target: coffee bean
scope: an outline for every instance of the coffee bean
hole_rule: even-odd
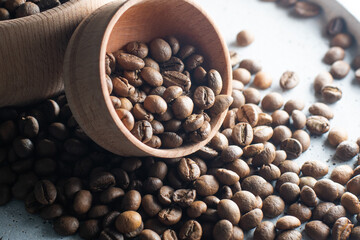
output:
[[[241,157],[243,153],[242,149],[238,146],[234,145],[231,145],[222,151],[221,155],[220,160],[224,162],[230,162],[235,161],[235,160],[240,158]]]
[[[341,205],[352,215],[354,215],[360,213],[360,203],[358,198],[353,194],[349,192],[347,192],[343,194],[341,198]]]
[[[353,41],[352,36],[350,34],[344,33],[337,33],[331,40],[330,45],[332,47],[334,46],[338,46],[344,49],[346,49],[350,47],[352,45]]]
[[[290,159],[294,159],[299,157],[301,155],[302,151],[302,147],[301,143],[297,140],[293,138],[289,138],[284,140],[283,140],[280,145],[280,149],[285,151],[287,155]]]
[[[332,84],[333,80],[333,76],[328,72],[320,72],[316,77],[314,81],[314,86],[315,92],[320,93],[321,93],[322,89],[324,86]]]
[[[178,204],[181,207],[187,207],[195,200],[196,196],[196,190],[190,189],[179,189],[175,191],[172,197],[174,202]]]
[[[145,58],[148,54],[148,49],[147,45],[141,42],[137,41],[132,41],[134,42],[129,42],[125,47],[127,52],[140,58]]]
[[[217,210],[218,214],[221,219],[225,219],[229,221],[233,224],[236,225],[240,220],[240,215],[241,217],[240,211],[238,206],[234,201],[227,199],[222,199],[217,206]]]
[[[92,196],[90,192],[86,190],[80,190],[80,191],[76,193],[74,200],[73,208],[76,213],[80,215],[83,214],[87,213],[90,209],[92,204]]]
[[[231,96],[227,95],[217,95],[215,98],[215,100],[214,105],[209,109],[209,113],[208,111],[210,117],[215,117],[222,113],[227,109],[229,108],[233,101],[233,99]]]
[[[270,182],[271,181],[278,179],[280,177],[281,173],[280,169],[276,166],[272,164],[268,164],[270,165],[263,165],[259,171],[259,175],[265,179],[265,180]]]
[[[260,102],[261,98],[260,93],[257,89],[249,87],[243,91],[243,93],[245,97],[245,102],[248,103],[258,104]]]
[[[288,138],[291,138],[292,134],[291,130],[288,127],[284,126],[278,126],[273,129],[273,134],[271,138],[272,142],[277,145],[283,141]]]
[[[250,211],[241,217],[239,225],[242,229],[246,231],[254,228],[258,226],[261,222],[263,218],[263,214],[261,210],[261,209],[256,208],[256,209]]]
[[[115,54],[116,62],[119,68],[122,69],[131,71],[138,70],[142,69],[145,65],[144,61],[140,58],[134,55],[126,53],[117,53],[119,54]]]
[[[191,86],[191,82],[189,76],[188,78],[185,74],[175,71],[165,71],[162,73],[163,79],[163,85],[166,87],[174,86],[178,86],[182,88],[184,91],[188,91],[189,90]]]
[[[217,168],[216,174],[217,180],[218,178],[220,182],[226,185],[230,185],[234,184],[241,179],[240,178],[234,171],[232,171],[227,169],[219,168],[218,170]]]
[[[334,46],[336,47],[331,47],[326,53],[323,59],[325,63],[330,64],[332,64],[337,61],[342,60],[344,59],[345,55],[345,50],[340,47]]]
[[[267,88],[271,87],[272,83],[273,80],[271,75],[268,73],[261,71],[260,71],[255,75],[254,79],[254,83],[253,81],[254,86],[260,89],[269,89]]]
[[[111,173],[107,172],[99,172],[94,174],[90,177],[89,184],[90,189],[95,192],[103,191],[109,187],[112,186],[114,186],[116,182],[115,179],[115,178]]]
[[[326,163],[318,161],[312,160],[305,162],[302,166],[301,170],[304,175],[313,177],[317,179],[322,177],[326,175],[328,172],[328,167]]]
[[[289,99],[284,105],[284,109],[290,116],[294,110],[298,110],[300,111],[304,109],[305,105],[303,100],[301,99]]]
[[[321,93],[323,98],[325,102],[329,103],[333,103],[339,101],[342,97],[342,93],[341,89],[333,85],[326,85],[322,88]]]
[[[283,150],[276,150],[275,153],[275,158],[273,162],[271,163],[273,164],[277,166],[278,166],[283,162],[286,160],[287,156],[286,152]]]
[[[293,216],[285,216],[280,218],[279,218],[276,223],[276,228],[280,230],[291,230],[300,226],[301,224],[300,220],[297,218]]]
[[[358,226],[356,227],[354,227],[351,232],[350,238],[348,239],[352,240],[355,240],[359,238],[360,236],[360,227]]]
[[[165,231],[164,232],[162,236],[162,240],[176,240],[178,239],[177,236],[176,232],[174,230],[168,229]]]
[[[55,219],[63,215],[64,209],[60,204],[52,204],[47,206],[42,209],[41,210],[40,215],[43,219],[48,220]]]
[[[262,67],[259,62],[255,61],[251,59],[245,59],[240,62],[239,68],[243,68],[247,70],[252,74],[256,74],[257,72],[261,71]],[[239,80],[241,79],[236,79]],[[245,83],[244,84],[245,86]]]
[[[136,122],[133,129],[131,131],[132,134],[139,140],[144,143],[145,143],[149,142],[153,135],[153,130],[151,126],[150,122],[149,122],[145,120],[141,120],[141,121]]]
[[[79,232],[79,236],[84,239],[92,239],[98,236],[100,232],[99,220],[91,219],[90,220],[86,220],[85,222],[80,223]]]
[[[341,184],[344,185],[348,182],[353,175],[354,174],[354,170],[350,166],[346,165],[340,165],[342,166],[338,166],[333,169],[331,174],[330,179],[333,180],[333,181]]]
[[[331,19],[327,25],[326,30],[328,35],[333,36],[344,31],[346,27],[346,23],[344,19],[341,17],[336,17],[332,19]]]
[[[328,238],[330,234],[330,229],[327,225],[320,221],[316,220],[315,221],[311,221],[305,224],[305,231],[308,236],[312,239],[324,239],[322,240],[328,239]]]
[[[182,216],[182,211],[180,208],[176,207],[172,207],[170,208],[165,208],[161,210],[158,214],[158,220],[163,224],[168,226],[173,225],[179,222]]]
[[[172,187],[168,186],[162,186],[159,190],[158,195],[158,199],[160,203],[164,205],[168,205],[172,203],[172,196],[174,192],[174,189]]]
[[[16,138],[13,142],[13,148],[17,156],[24,158],[28,157],[33,154],[34,147],[33,143],[30,139],[26,138]]]
[[[254,157],[252,161],[252,165],[255,167],[258,167],[263,165],[272,163],[275,158],[275,150],[276,150],[274,145],[268,142],[267,141],[264,145],[264,149],[258,154]]]
[[[46,180],[42,180],[42,181],[37,182],[34,188],[34,192],[36,200],[40,203],[44,205],[48,205],[52,204],[56,200],[57,194],[56,188],[55,187],[50,181]]]
[[[285,183],[280,186],[279,193],[282,199],[287,203],[292,203],[296,201],[299,198],[300,194],[300,190],[299,186],[293,183],[292,183],[286,182],[288,183]]]
[[[125,211],[118,216],[115,223],[116,229],[121,233],[127,234],[136,230],[142,225],[142,219],[140,214],[134,211]]]
[[[313,134],[320,135],[326,133],[330,128],[330,124],[328,120],[324,117],[320,116],[311,116],[307,118],[306,125],[307,129]]]
[[[187,209],[187,215],[191,218],[195,218],[199,217],[204,213],[206,212],[207,208],[207,206],[205,202],[201,201],[194,201]]]
[[[241,184],[241,187],[245,190],[252,192],[254,195],[259,196],[262,198],[264,198],[272,194],[273,192],[273,188],[271,184],[267,182],[266,181],[266,180],[259,176],[253,175],[244,179]]]
[[[294,88],[299,84],[300,80],[298,74],[292,71],[287,71],[283,73],[280,79],[280,85],[282,89],[287,90]]]
[[[354,226],[351,221],[347,218],[346,217],[342,217],[342,218],[337,219],[332,229],[332,238],[335,239],[348,239]]]
[[[219,132],[218,131],[212,139],[211,139],[210,143],[209,143],[211,147],[218,151],[222,151],[226,149],[229,145],[228,139],[227,139],[225,135]]]
[[[191,45],[186,45],[182,47],[181,47],[178,53],[178,57],[183,60],[191,55],[195,52],[195,47]]]
[[[79,227],[79,222],[75,217],[69,216],[62,216],[54,221],[54,228],[55,232],[62,236],[67,236],[74,235],[78,229]]]
[[[258,119],[257,126],[261,126],[263,125],[270,126],[272,124],[273,120],[271,116],[272,115],[268,115],[270,114],[260,112],[259,114],[258,112]]]
[[[283,100],[282,96],[278,93],[274,92],[271,92],[264,97],[261,102],[261,105],[264,110],[270,112],[274,111],[282,107],[283,103],[284,103]]]
[[[360,189],[359,185],[360,181],[360,175],[356,175],[347,182],[346,187],[348,191],[356,195],[359,195],[360,193]]]
[[[298,110],[294,110],[292,113],[291,117],[293,121],[293,126],[297,129],[301,129],[305,127],[306,125],[306,115],[302,112]]]
[[[282,174],[276,183],[276,185],[275,187],[277,191],[279,191],[282,184],[286,183],[287,182],[293,183],[299,186],[300,180],[297,173],[291,172],[286,172]]]
[[[200,195],[201,196],[208,196],[213,195],[217,192],[219,188],[219,184],[215,177],[211,175],[203,175],[196,179],[194,183],[194,187],[196,191],[196,193]]]
[[[271,239],[275,239],[276,235],[276,231],[275,227],[273,223],[269,221],[263,221],[265,222],[261,222],[259,226],[256,227],[253,238],[255,240],[262,240]]]
[[[236,41],[239,46],[247,46],[251,44],[254,40],[255,39],[253,33],[248,30],[243,30],[239,32],[236,37]]]
[[[347,140],[342,142],[337,146],[335,156],[340,160],[345,161],[349,160],[355,156],[359,153],[359,145],[352,141],[347,141]]]
[[[318,102],[313,104],[309,107],[309,112],[313,115],[319,115],[324,117],[328,119],[332,119],[334,116],[334,114],[329,106],[323,103]]]
[[[183,224],[179,232],[179,239],[186,240],[184,239],[200,240],[202,236],[202,228],[200,224],[195,220],[189,220]]]
[[[311,187],[307,186],[303,186],[300,193],[300,198],[302,202],[306,205],[310,207],[313,207],[317,205],[318,201],[317,202],[317,197],[315,192]]]
[[[101,232],[99,236],[99,240],[122,240],[124,239],[123,235],[116,231],[108,229],[106,229],[102,231]]]
[[[321,9],[317,4],[308,2],[296,2],[294,9],[297,16],[305,18],[317,16],[320,13]]]
[[[298,164],[294,161],[290,160],[286,160],[283,162],[278,166],[281,172],[282,173],[289,172],[293,172],[297,174],[298,176],[300,173],[300,168]]]
[[[193,181],[197,179],[200,175],[200,169],[199,167],[192,159],[188,158],[182,158],[180,161],[177,169],[178,169],[179,176],[185,181]]]
[[[186,70],[190,71],[200,66],[204,61],[204,57],[198,54],[192,54],[185,60],[185,64]]]
[[[250,124],[252,128],[253,127],[257,125],[256,124],[258,123],[258,113],[255,107],[249,104],[245,104],[239,108],[236,114],[239,122],[246,122]]]
[[[342,79],[342,78],[346,77],[350,70],[350,65],[347,63],[341,60],[338,60],[333,63],[331,67],[330,72],[334,78],[338,79]]]
[[[253,130],[250,124],[246,123],[239,123],[233,128],[232,135],[232,140],[238,145],[242,146],[246,146],[250,144],[252,142],[253,138]]]
[[[310,220],[312,215],[312,212],[310,208],[301,203],[292,203],[294,204],[290,205],[287,211],[288,214],[293,216],[299,219],[302,223],[306,222]]]
[[[219,72],[213,69],[212,69],[208,71],[206,76],[204,77],[206,78],[208,87],[213,90],[214,94],[216,95],[220,94],[221,90],[222,90],[223,84],[221,76]]]
[[[314,189],[314,190],[319,198],[322,200],[327,201],[334,201],[338,196],[338,189],[334,182],[328,179],[321,179],[315,184]]]
[[[260,153],[264,148],[264,144],[262,143],[255,143],[257,144],[252,144],[244,147],[243,150],[243,155],[244,157],[249,158],[253,157]]]
[[[200,142],[208,138],[210,134],[211,130],[211,126],[209,122],[207,121],[205,121],[200,128],[194,131],[189,133],[189,139],[193,142]]]
[[[215,225],[212,232],[213,232],[213,236],[214,240],[226,239],[230,239],[233,233],[233,226],[230,221],[224,219],[219,221],[218,221]]]
[[[240,81],[243,85],[247,85],[250,81],[251,79],[251,75],[249,71],[247,69],[243,68],[238,68],[234,70],[233,71],[233,81],[238,80],[236,81]],[[234,90],[234,85],[233,88]]]
[[[336,221],[338,219],[346,216],[346,211],[344,207],[340,205],[336,206],[334,206],[329,208],[329,209],[325,214],[323,218],[323,222],[329,226],[332,226]]]

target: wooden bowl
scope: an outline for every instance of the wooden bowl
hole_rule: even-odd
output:
[[[63,61],[67,44],[74,30],[83,18],[99,7],[107,3],[111,2],[111,0],[70,0],[70,1],[57,7],[38,14],[22,18],[4,21],[0,21],[0,55],[1,59],[0,64],[0,107],[15,105],[23,105],[38,101],[50,97],[63,91],[63,82],[62,77]]]
[[[162,37],[173,35],[179,38],[180,42],[191,43],[197,47],[206,60],[208,67],[216,69],[220,72],[223,80],[223,87],[222,94],[231,94],[231,69],[228,51],[225,43],[218,30],[205,12],[190,0],[130,0],[125,3],[118,1],[110,3],[100,8],[83,21],[74,33],[70,41],[66,52],[64,66],[64,74],[65,90],[69,104],[75,118],[86,133],[96,142],[104,148],[114,153],[125,156],[153,156],[165,158],[181,157],[193,153],[202,147],[213,137],[220,127],[226,114],[225,112],[213,119],[211,136],[206,140],[195,144],[185,145],[175,149],[156,149],[149,147],[138,140],[128,131],[118,117],[110,100],[105,79],[105,68],[104,59],[106,52],[113,52],[123,47],[126,43],[136,40],[147,42],[157,37]]]

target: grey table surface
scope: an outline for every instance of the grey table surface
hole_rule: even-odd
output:
[[[329,40],[324,33],[324,27],[329,16],[325,16],[327,12],[337,13],[338,9],[331,9],[318,17],[307,19],[300,19],[293,16],[291,10],[279,7],[274,3],[255,0],[197,0],[198,4],[204,8],[215,21],[227,43],[230,50],[237,51],[241,58],[250,58],[258,60],[262,63],[264,71],[272,74],[274,81],[271,89],[261,92],[262,97],[269,91],[281,92],[285,100],[292,99],[303,99],[306,104],[305,111],[308,115],[307,109],[309,105],[322,99],[315,95],[312,86],[312,82],[315,76],[321,71],[330,69],[330,67],[322,62],[322,58],[329,47]],[[55,234],[50,223],[35,215],[28,214],[24,209],[23,202],[13,201],[7,205],[0,208],[0,240],[11,240],[36,239],[40,240],[61,239],[81,239],[77,236],[62,238]],[[360,135],[360,84],[355,81],[353,70],[344,80],[335,80],[335,84],[343,90],[343,98],[338,103],[330,105],[335,113],[335,118],[331,122],[331,126],[340,126],[347,130],[350,140],[356,140]],[[353,162],[342,163],[332,159],[335,151],[326,143],[326,134],[320,137],[312,138],[311,148],[295,161],[300,165],[305,161],[314,159],[327,162],[332,167],[344,164],[352,164]],[[279,79],[282,73],[287,70],[294,70],[300,75],[301,83],[294,89],[284,93],[279,86]],[[250,29],[255,34],[255,42],[251,45],[244,48],[236,46],[235,41],[236,34],[243,29]],[[341,3],[360,19],[360,0],[340,0]],[[346,61],[350,62],[357,52],[358,48],[354,46],[346,51]],[[247,235],[247,239],[251,239],[251,232]],[[303,233],[303,237],[305,240],[307,234]],[[303,225],[297,230],[302,231]]]

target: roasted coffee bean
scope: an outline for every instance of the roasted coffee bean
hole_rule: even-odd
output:
[[[311,187],[307,186],[303,186],[300,193],[300,198],[302,202],[306,205],[310,207],[315,207],[317,204],[318,203],[316,194],[314,190]]]
[[[189,158],[182,158],[179,163],[179,164],[177,168],[179,175],[183,181],[193,181],[200,177],[200,169],[196,162]]]
[[[153,195],[147,194],[142,199],[141,205],[144,210],[150,217],[154,217],[155,216],[159,213],[162,208],[160,204],[156,198]]]
[[[300,80],[298,74],[292,71],[287,71],[283,73],[280,79],[280,85],[282,89],[286,90],[294,88],[299,84]]]
[[[279,218],[276,223],[276,228],[280,230],[291,230],[296,228],[300,226],[301,224],[301,223],[299,219],[293,216],[286,216]]]
[[[74,199],[73,208],[76,213],[80,215],[83,214],[87,213],[90,209],[92,204],[92,196],[90,192],[91,191],[83,190],[79,190],[81,191],[77,192]]]
[[[276,166],[278,166],[283,162],[286,160],[287,156],[286,152],[283,150],[276,150],[275,153],[275,158],[273,162],[271,163],[274,164]]]
[[[300,173],[300,166],[294,161],[290,160],[286,160],[283,162],[278,166],[281,172],[282,173],[289,172],[293,172],[297,174],[298,176]]]
[[[232,140],[238,145],[242,146],[246,146],[250,144],[253,140],[253,130],[250,124],[246,123],[239,123],[233,128],[232,135]]]
[[[307,129],[313,134],[320,135],[326,133],[330,128],[330,124],[328,120],[324,117],[320,116],[311,116],[307,118],[306,125]]]
[[[256,208],[257,206],[257,200],[255,196],[255,195],[248,191],[239,191],[235,193],[231,200],[235,202],[239,208],[242,215]]]
[[[40,215],[43,219],[48,220],[55,219],[63,215],[64,211],[64,209],[62,205],[58,204],[54,204],[47,206],[41,209]]]
[[[348,139],[348,135],[345,129],[344,129],[340,127],[333,127],[329,132],[328,137],[328,141],[332,146],[336,147],[342,142]]]
[[[245,104],[245,98],[242,92],[238,90],[233,89],[232,91],[232,95],[231,95],[233,98],[234,99],[232,104],[231,104],[230,108],[239,108]]]
[[[89,182],[89,186],[92,191],[97,192],[102,191],[106,189],[111,186],[114,186],[116,182],[115,179],[115,178],[111,173],[107,172],[100,172],[93,174],[90,178]]]
[[[233,224],[236,225],[240,220],[240,215],[241,217],[240,211],[238,206],[234,201],[227,199],[222,199],[217,206],[217,210],[218,214],[221,219],[225,219],[229,221]]]
[[[260,93],[257,89],[249,87],[243,91],[243,93],[245,97],[245,102],[248,103],[258,104],[260,102],[261,98]]]
[[[336,17],[336,18],[331,19],[327,25],[326,30],[328,35],[333,36],[344,31],[346,27],[346,23],[344,19],[340,17]]]
[[[306,222],[310,220],[312,215],[312,212],[310,208],[301,203],[294,203],[288,207],[287,213],[299,219],[302,223]]]
[[[316,93],[321,93],[323,87],[327,85],[329,85],[333,83],[333,79],[332,75],[328,72],[320,72],[316,77],[314,81],[314,88]]]
[[[258,121],[258,113],[255,107],[249,104],[245,104],[239,108],[236,114],[239,122],[246,122],[250,124],[253,127],[257,125]]]
[[[79,236],[84,239],[91,239],[96,238],[99,234],[101,230],[100,231],[99,221],[94,219],[90,219],[80,223],[79,230]]]
[[[135,211],[139,209],[141,202],[141,194],[136,190],[131,190],[127,192],[126,192],[121,202],[120,208],[127,211],[130,210]]]
[[[180,146],[183,144],[183,140],[180,136],[173,132],[164,132],[164,133],[160,135],[160,138],[162,143],[162,147],[167,148],[175,148]]]
[[[288,231],[284,231],[279,234],[276,239],[279,240],[300,240],[302,239],[302,235],[299,231],[293,230],[286,230]]]
[[[153,130],[149,121],[143,120],[136,122],[133,129],[131,131],[132,134],[140,141],[144,143],[146,143],[150,141],[153,135]]]
[[[261,71],[262,67],[259,62],[255,61],[251,59],[245,59],[240,62],[239,68],[243,68],[247,70],[252,74],[256,74],[257,72]],[[237,80],[239,80],[238,78]]]
[[[202,228],[200,224],[195,220],[188,220],[188,221],[184,223],[180,229],[179,234],[179,239],[186,240],[184,239],[200,240],[202,236]]]
[[[175,191],[174,192],[172,197],[174,202],[178,204],[179,206],[183,207],[187,207],[195,200],[196,196],[196,190],[190,189],[179,189]]]
[[[250,211],[241,217],[239,225],[240,227],[241,228],[246,231],[254,228],[258,226],[261,222],[263,218],[263,214],[261,210],[261,209],[256,208],[256,209]]]
[[[330,234],[330,229],[327,225],[320,221],[316,220],[315,221],[311,221],[305,224],[305,231],[308,236],[312,239],[327,240]]]
[[[189,90],[191,86],[191,82],[189,76],[188,78],[185,74],[175,71],[165,71],[162,73],[163,79],[163,85],[166,87],[174,86],[178,86],[182,88],[184,92]]]
[[[213,90],[214,94],[216,95],[220,94],[221,90],[222,90],[223,84],[221,76],[219,72],[213,69],[212,69],[208,71],[206,76],[205,76],[207,83],[208,87]]]
[[[196,179],[194,183],[194,187],[196,191],[196,193],[200,195],[201,196],[207,196],[214,195],[219,189],[219,184],[215,177],[211,175],[203,175]]]
[[[299,198],[300,194],[300,190],[299,186],[293,183],[292,183],[286,182],[288,183],[285,183],[280,186],[279,193],[282,199],[287,203],[292,203],[296,201]]]
[[[181,96],[177,98],[176,98],[173,103],[172,106],[172,110],[176,118],[180,120],[184,119],[190,116],[192,113],[194,106],[194,104],[190,97],[185,96]]]
[[[355,240],[360,238],[360,227],[358,226],[356,227],[354,227],[351,232],[350,238],[348,239],[352,240]]]
[[[342,166],[338,166],[333,169],[331,174],[330,179],[333,180],[333,181],[341,184],[344,185],[348,182],[353,175],[354,174],[354,170],[350,166],[346,165],[340,165]]]
[[[225,135],[219,132],[218,131],[212,139],[211,139],[210,143],[209,143],[211,147],[218,151],[222,151],[226,149],[229,145],[228,139],[227,139]]]
[[[233,99],[231,96],[227,95],[217,95],[215,98],[215,100],[214,105],[209,109],[209,113],[208,111],[210,117],[215,117],[222,113],[227,109],[229,108],[233,101]]]
[[[125,47],[127,52],[140,58],[145,58],[148,54],[148,49],[147,45],[141,42],[137,41],[132,41],[134,42],[129,42]]]
[[[165,38],[166,42],[170,45],[172,52],[173,55],[176,55],[178,52],[180,48],[180,44],[178,40],[173,36],[169,36]]]
[[[15,152],[18,157],[25,158],[31,156],[34,150],[34,145],[32,141],[30,139],[26,138],[20,138],[17,138],[14,140],[12,145]]]
[[[320,13],[321,9],[317,4],[308,2],[296,2],[294,9],[297,16],[305,18],[317,16]]]
[[[183,60],[191,55],[195,52],[195,47],[191,45],[186,45],[182,47],[181,47],[178,53],[178,57]]]
[[[332,239],[348,239],[354,226],[351,221],[347,218],[346,217],[342,217],[338,219],[337,219],[332,229]]]
[[[349,73],[350,69],[350,65],[347,63],[341,60],[338,60],[333,63],[331,67],[330,72],[334,78],[338,79],[342,79],[343,78]]]
[[[279,191],[282,184],[283,184],[287,182],[293,183],[299,186],[300,180],[297,173],[291,172],[286,172],[282,174],[276,183],[276,185],[275,187],[277,191]]]
[[[356,144],[356,142],[346,140],[342,142],[337,146],[335,156],[340,160],[345,161],[349,160],[355,156],[359,153],[359,145]]]
[[[299,187],[301,188],[305,186],[310,186],[308,187],[313,188],[315,184],[318,181],[315,178],[307,176],[304,176],[300,178],[300,180]]]
[[[321,93],[323,98],[325,102],[329,103],[333,103],[339,101],[342,97],[342,93],[341,89],[333,85],[326,85],[322,88]]]
[[[236,80],[237,80],[244,84],[242,85],[246,85],[250,82],[251,78],[251,74],[247,69],[243,68],[238,68],[234,70],[233,71],[233,79]]]
[[[190,71],[196,68],[201,65],[204,61],[204,57],[198,54],[192,54],[192,55],[188,57],[185,61],[185,64],[186,70]]]
[[[108,214],[109,212],[108,206],[104,205],[96,205],[92,207],[87,214],[88,217],[96,219],[97,218],[101,218]]]
[[[162,186],[159,190],[158,195],[158,199],[160,203],[164,205],[168,205],[172,203],[172,196],[174,192],[174,189],[172,187],[168,186]]]
[[[337,33],[331,40],[330,45],[331,47],[336,46],[338,46],[344,49],[345,49],[349,48],[352,44],[353,42],[353,38],[350,34],[344,33]]]
[[[261,105],[264,110],[267,111],[271,112],[276,110],[282,107],[283,103],[284,103],[283,100],[282,96],[280,94],[275,92],[271,92],[264,97],[261,102]]]
[[[314,190],[319,198],[322,200],[327,201],[334,201],[338,196],[338,189],[336,185],[332,180],[326,179],[321,179],[315,184],[314,189]]]
[[[113,202],[124,196],[125,193],[124,192],[121,188],[113,187],[109,187],[109,188],[102,192],[100,196],[100,201],[104,204],[112,203]]]
[[[324,176],[328,173],[328,167],[326,163],[318,161],[312,160],[305,162],[302,166],[301,170],[304,175],[313,177],[316,179],[320,178]]]
[[[144,230],[140,233],[139,238],[141,240],[161,240],[160,236],[155,232],[149,229],[146,229]]]
[[[268,142],[267,141],[264,145],[264,149],[252,159],[252,165],[255,167],[259,167],[263,165],[264,164],[268,164],[272,163],[275,158],[275,150],[276,150],[274,145]]]
[[[106,229],[102,230],[99,236],[99,240],[123,240],[124,238],[122,234],[114,230]]]
[[[200,128],[194,131],[189,133],[189,139],[193,142],[200,142],[207,139],[209,136],[211,132],[211,126],[209,122],[207,121],[205,121]]]
[[[253,129],[254,134],[253,132],[253,136],[254,135],[253,139],[253,143],[263,143],[269,140],[273,135],[273,129],[271,127],[265,126],[258,126]]]
[[[330,202],[323,202],[321,203],[320,203],[314,208],[313,213],[313,219],[316,220],[323,220],[323,219],[325,215],[329,210],[330,208],[335,207],[335,204]]]
[[[213,232],[213,236],[214,240],[227,239],[231,239],[231,237],[233,234],[233,226],[230,221],[224,219],[219,221],[215,224],[215,225],[212,232]]]
[[[156,38],[150,42],[149,48],[150,52],[151,55],[154,60],[161,63],[168,61],[171,57],[172,53],[172,50],[169,44],[164,40],[160,38]]]
[[[319,115],[324,117],[328,119],[332,119],[334,116],[334,114],[329,106],[323,103],[318,102],[313,104],[309,107],[309,112],[313,115]]]
[[[341,205],[352,215],[354,215],[360,213],[360,203],[358,198],[353,194],[349,192],[347,192],[343,194],[341,198]]]
[[[201,201],[194,201],[187,209],[187,215],[191,218],[197,218],[201,216],[202,214],[206,212],[207,208],[207,206],[205,202]]]
[[[344,59],[345,55],[345,50],[340,47],[334,46],[336,47],[331,47],[326,53],[323,59],[325,63],[330,64],[332,64],[337,61],[342,60]]]
[[[55,187],[52,182],[51,182],[47,180],[44,180],[37,182],[34,188],[34,192],[36,200],[40,203],[44,205],[48,205],[52,204],[56,200],[57,194],[56,188]]]
[[[118,216],[115,223],[116,229],[121,233],[126,234],[134,231],[138,229],[143,223],[142,224],[142,219],[140,214],[134,211],[125,211]]]
[[[301,155],[302,151],[302,147],[301,143],[297,140],[293,138],[290,138],[283,140],[280,145],[280,149],[285,151],[287,155],[290,159],[298,158]]]
[[[346,216],[346,211],[344,207],[340,205],[336,206],[334,206],[329,208],[329,209],[325,214],[323,218],[323,222],[329,226],[332,226],[336,221],[338,219]]]
[[[259,171],[259,175],[263,177],[266,180],[270,182],[271,181],[278,179],[280,177],[281,173],[280,169],[276,166],[272,164],[268,164],[270,165],[263,165]]]
[[[260,71],[255,75],[254,79],[254,83],[253,81],[254,86],[260,89],[267,89],[271,87],[272,83],[273,80],[271,75],[268,73],[261,71]]]
[[[212,107],[214,105],[215,101],[215,95],[212,89],[204,86],[199,86],[201,87],[197,87],[194,93],[194,103],[197,108],[202,109],[208,109]]]
[[[254,40],[255,38],[252,32],[248,30],[243,30],[239,32],[236,37],[236,41],[239,46],[247,46],[251,44]]]
[[[273,129],[273,134],[271,138],[272,142],[277,145],[286,139],[291,138],[292,134],[291,130],[288,127],[284,126],[280,125],[282,126],[278,126]]]
[[[134,55],[126,53],[117,53],[119,54],[115,54],[116,62],[119,68],[122,69],[130,71],[138,70],[142,69],[145,65],[144,61],[140,58]]]
[[[168,226],[173,225],[179,222],[182,216],[182,211],[180,208],[176,207],[172,207],[170,208],[165,208],[161,210],[158,214],[158,220],[163,224]]]
[[[275,227],[273,223],[269,221],[265,221],[261,223],[260,224],[260,225],[255,228],[253,239],[256,240],[262,240],[275,239],[276,235],[276,231]]]
[[[75,217],[69,216],[62,216],[54,221],[54,224],[53,224],[55,232],[62,236],[66,236],[73,235],[76,233],[79,227],[79,221]]]
[[[240,180],[240,177],[233,171],[226,169],[220,168],[216,170],[216,176],[218,180],[222,183],[226,185],[232,185],[236,183],[236,182]]]
[[[272,194],[273,192],[273,188],[271,184],[261,177],[259,176],[253,175],[244,179],[241,184],[241,187],[245,190],[252,192],[254,195],[259,196],[262,198],[264,198]]]
[[[289,99],[284,105],[284,110],[290,115],[292,114],[294,110],[302,111],[304,109],[305,105],[303,100],[299,99]]]

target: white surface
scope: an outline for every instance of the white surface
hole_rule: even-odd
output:
[[[197,0],[215,21],[224,37],[230,49],[238,52],[242,58],[251,58],[261,60],[264,70],[272,74],[274,81],[271,90],[282,92],[285,100],[292,98],[302,98],[306,103],[306,113],[310,104],[320,100],[314,94],[312,83],[315,76],[322,70],[330,70],[329,66],[322,63],[322,58],[329,46],[329,40],[324,34],[324,27],[326,23],[326,16],[322,15],[312,19],[301,19],[293,17],[291,10],[282,8],[273,3],[256,0]],[[37,216],[27,214],[21,202],[13,202],[5,207],[0,207],[0,239],[7,240],[37,239],[41,240],[56,239],[78,239],[78,237],[60,238],[53,232],[50,224],[46,223]],[[360,134],[360,93],[360,84],[355,83],[353,70],[346,79],[334,81],[343,91],[343,99],[332,106],[336,116],[331,122],[331,126],[342,126],[348,131],[350,139],[355,140]],[[300,165],[304,161],[313,159],[330,162],[335,149],[329,147],[326,141],[326,135],[312,140],[312,144],[309,150],[302,155],[300,159],[296,160]],[[293,90],[283,93],[278,84],[281,74],[287,70],[297,71],[301,78],[301,83]],[[235,43],[236,34],[242,29],[250,29],[255,35],[255,42],[248,47],[244,48],[237,47]],[[359,0],[341,0],[345,3],[352,4],[352,9],[360,15]],[[346,59],[349,63],[358,50],[354,47],[346,51]],[[269,91],[261,91],[262,97]],[[343,164],[335,161],[334,164]],[[298,229],[302,231],[303,227]]]

